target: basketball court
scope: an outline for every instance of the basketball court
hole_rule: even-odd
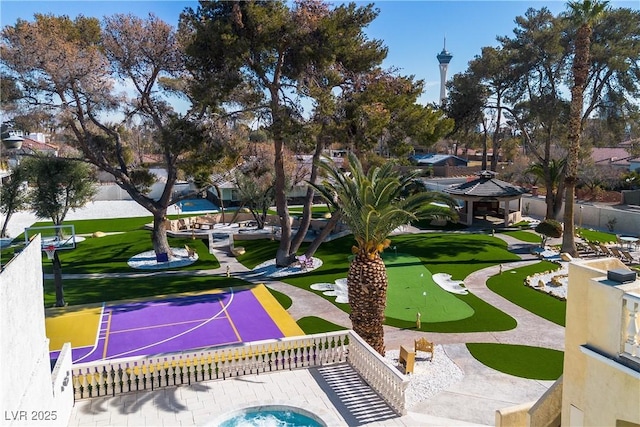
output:
[[[149,299],[113,302],[96,305],[55,308],[46,310],[46,331],[50,341],[51,358],[56,359],[64,342],[71,342],[73,362],[80,363],[182,351],[193,349],[292,336],[305,335],[290,316],[275,299],[264,285],[256,285],[203,292],[154,297]]]

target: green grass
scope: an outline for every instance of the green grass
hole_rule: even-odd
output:
[[[523,267],[507,271],[501,274],[490,277],[487,282],[487,287],[515,304],[537,315],[561,326],[565,326],[566,302],[558,299],[546,293],[536,290],[531,287],[524,284],[524,280],[529,276],[546,271],[556,270],[560,267],[556,264],[548,261],[541,261],[541,262]]]
[[[115,301],[188,292],[204,291],[215,289],[245,285],[251,285],[247,282],[236,278],[229,278],[222,276],[182,276],[157,274],[152,276],[143,276],[132,278],[102,278],[80,279],[64,279],[63,283],[65,302],[69,305],[100,303],[107,301]],[[52,307],[55,303],[55,289],[53,280],[46,279],[44,289],[45,307]]]
[[[97,219],[85,220],[65,221],[63,225],[74,225],[76,235],[87,234],[91,234],[97,231],[108,233],[113,232],[125,232],[143,229],[144,225],[153,222],[153,216],[147,217],[118,218],[110,219]],[[34,223],[32,226],[53,226],[52,222],[48,221]]]
[[[466,345],[472,356],[485,365],[501,372],[515,376],[529,379],[546,380],[555,380],[562,375],[564,354],[563,352],[557,350],[520,345],[501,344],[489,343],[468,343]]]
[[[63,274],[115,273],[120,272],[142,272],[129,267],[127,262],[133,256],[153,249],[150,231],[138,229],[124,233],[108,235],[100,238],[88,238],[76,244],[76,249],[63,251],[59,251]],[[219,268],[219,262],[209,251],[206,241],[197,239],[193,240],[189,238],[173,238],[169,237],[170,246],[176,248],[182,248],[187,245],[195,249],[198,254],[199,259],[191,265],[179,269],[182,271],[205,270]],[[45,273],[52,274],[52,263],[43,255],[43,268]]]
[[[340,326],[321,318],[313,316],[310,316],[301,318],[297,322],[298,326],[304,331],[304,333],[309,335],[319,333],[324,333],[329,332],[346,330],[347,328]]]
[[[389,286],[385,313],[386,317],[406,321],[415,322],[417,312],[421,312],[421,322],[433,323],[453,321],[471,317],[474,313],[473,309],[467,304],[455,297],[455,295],[443,289],[435,283],[430,272],[424,267],[419,259],[413,256],[402,254],[387,254],[383,257],[387,270]]]
[[[603,243],[616,242],[616,234],[606,232],[593,230],[584,228],[579,228],[578,233],[584,240],[595,243]]]
[[[445,233],[428,233],[424,234],[393,236],[391,246],[386,252],[390,255],[396,245],[399,252],[410,254],[420,259],[425,268],[432,273],[443,272],[451,274],[453,279],[463,279],[472,272],[500,263],[506,263],[520,260],[518,256],[509,252],[506,243],[500,239],[485,235]],[[463,332],[503,331],[515,328],[516,320],[472,294],[453,296],[472,308],[474,314],[470,317],[458,320],[434,323],[422,322],[421,330],[426,331],[454,333]],[[354,243],[352,236],[347,236],[323,244],[314,255],[323,261],[323,265],[318,269],[301,275],[282,278],[282,281],[306,290],[310,290],[310,285],[316,283],[333,283],[336,279],[347,277],[351,247]],[[251,268],[273,257],[278,246],[278,241],[262,240],[242,241],[247,254],[237,257],[246,267]],[[386,324],[404,329],[415,329],[415,312],[410,320],[387,317]],[[311,291],[346,312],[350,312],[348,304],[335,304],[335,298],[323,295],[320,291]],[[427,313],[422,313],[424,319]]]
[[[290,308],[292,304],[292,299],[287,295],[283,293],[276,290],[272,289],[267,286],[266,286],[269,291],[274,297],[278,302],[285,310]]]
[[[517,231],[505,231],[500,233],[507,235],[512,237],[525,242],[541,244],[541,238],[539,235],[529,231],[515,230]]]

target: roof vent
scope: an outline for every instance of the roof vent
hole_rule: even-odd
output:
[[[635,271],[624,269],[616,269],[607,271],[607,280],[614,281],[620,283],[625,283],[634,282],[636,279],[636,275]]]

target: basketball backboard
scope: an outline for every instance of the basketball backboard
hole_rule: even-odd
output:
[[[41,244],[42,250],[49,248],[55,247],[55,250],[66,250],[75,249],[76,245],[75,225],[63,225],[65,224],[57,226],[49,226],[29,227],[25,228],[25,243],[28,243],[35,235],[40,234],[41,236]]]

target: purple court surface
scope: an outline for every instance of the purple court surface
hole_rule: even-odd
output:
[[[283,337],[284,335],[250,289],[232,289],[228,292],[171,297],[146,301],[139,301],[116,304],[106,304],[103,309],[100,329],[97,335],[96,343],[92,347],[72,348],[73,363],[80,363],[180,351],[192,349]],[[57,357],[57,352],[51,352],[52,359]]]

